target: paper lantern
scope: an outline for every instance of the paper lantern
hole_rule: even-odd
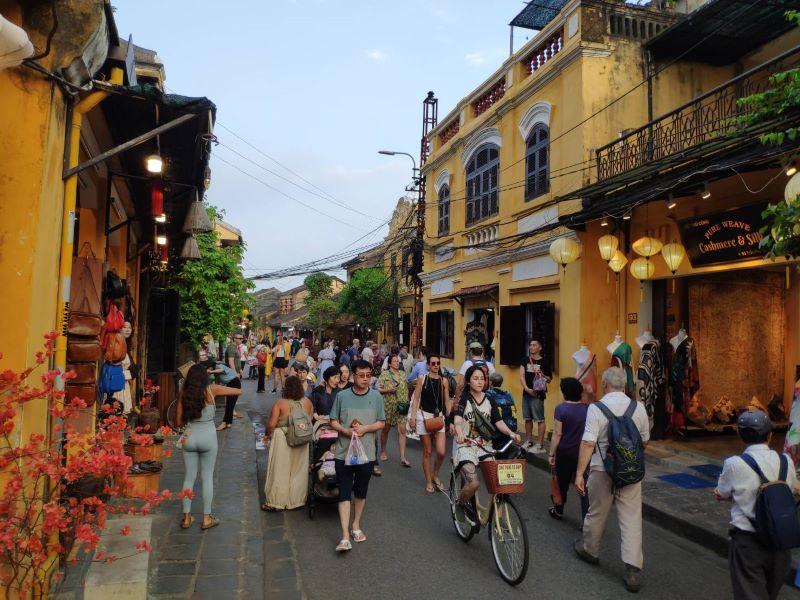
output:
[[[674,242],[667,244],[662,248],[662,255],[668,268],[671,272],[673,276],[672,285],[672,293],[675,294],[675,283],[674,276],[680,265],[683,261],[686,255],[686,251],[682,244]]]
[[[159,246],[159,260],[162,264],[167,265],[169,256],[168,251],[168,246],[164,245]]]
[[[660,252],[663,244],[657,239],[646,236],[636,240],[632,245],[633,251],[644,257],[650,257]]]
[[[580,245],[575,241],[569,238],[558,238],[552,242],[549,249],[549,253],[553,261],[565,268],[567,264],[574,262],[580,256]]]
[[[598,239],[598,245],[601,257],[608,263],[614,256],[617,251],[619,245],[619,241],[617,237],[612,235],[604,235]]]
[[[151,187],[151,216],[158,217],[164,213],[164,194],[162,185],[159,180],[154,180]]]
[[[620,273],[625,267],[628,261],[627,257],[620,250],[616,250],[608,265],[616,274]]]
[[[655,274],[655,265],[649,260],[645,258],[637,258],[631,262],[630,268],[630,272],[633,277],[641,281],[649,279]]]
[[[785,187],[784,194],[784,198],[787,205],[790,205],[795,202],[800,194],[800,173],[797,173],[790,178]]]

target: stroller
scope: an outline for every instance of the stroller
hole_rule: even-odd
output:
[[[338,437],[337,432],[332,429],[327,418],[314,422],[312,441],[310,445],[309,480],[307,502],[309,519],[314,519],[317,501],[328,504],[337,503],[339,498],[339,493],[336,478],[333,447]]]

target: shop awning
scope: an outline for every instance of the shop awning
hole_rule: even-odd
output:
[[[566,4],[568,0],[534,0],[536,1],[526,3],[525,8],[508,24],[511,26],[540,31],[551,21],[555,18]]]
[[[725,65],[734,63],[740,58],[794,27],[785,17],[785,11],[800,9],[800,0],[711,0],[651,39],[646,45],[655,59],[669,59],[680,56],[682,60],[702,62],[715,65]]]
[[[459,304],[463,306],[463,302],[465,298],[484,296],[486,296],[496,300],[494,295],[499,288],[499,284],[495,283],[492,284],[488,284],[466,287],[452,294],[449,298],[456,300]]]

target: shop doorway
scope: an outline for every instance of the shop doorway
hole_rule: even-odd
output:
[[[473,342],[478,342],[483,346],[485,358],[489,361],[494,363],[494,348],[493,348],[495,325],[495,313],[494,308],[488,308],[466,309],[466,322],[464,336],[465,352],[465,356],[469,357],[469,345]]]

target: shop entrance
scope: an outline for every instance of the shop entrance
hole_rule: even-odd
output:
[[[483,346],[485,358],[489,361],[494,361],[494,351],[493,346],[495,326],[495,312],[493,308],[479,308],[475,309],[467,309],[465,312],[467,318],[464,335],[465,351],[465,356],[469,357],[469,345],[473,342],[478,342]]]

